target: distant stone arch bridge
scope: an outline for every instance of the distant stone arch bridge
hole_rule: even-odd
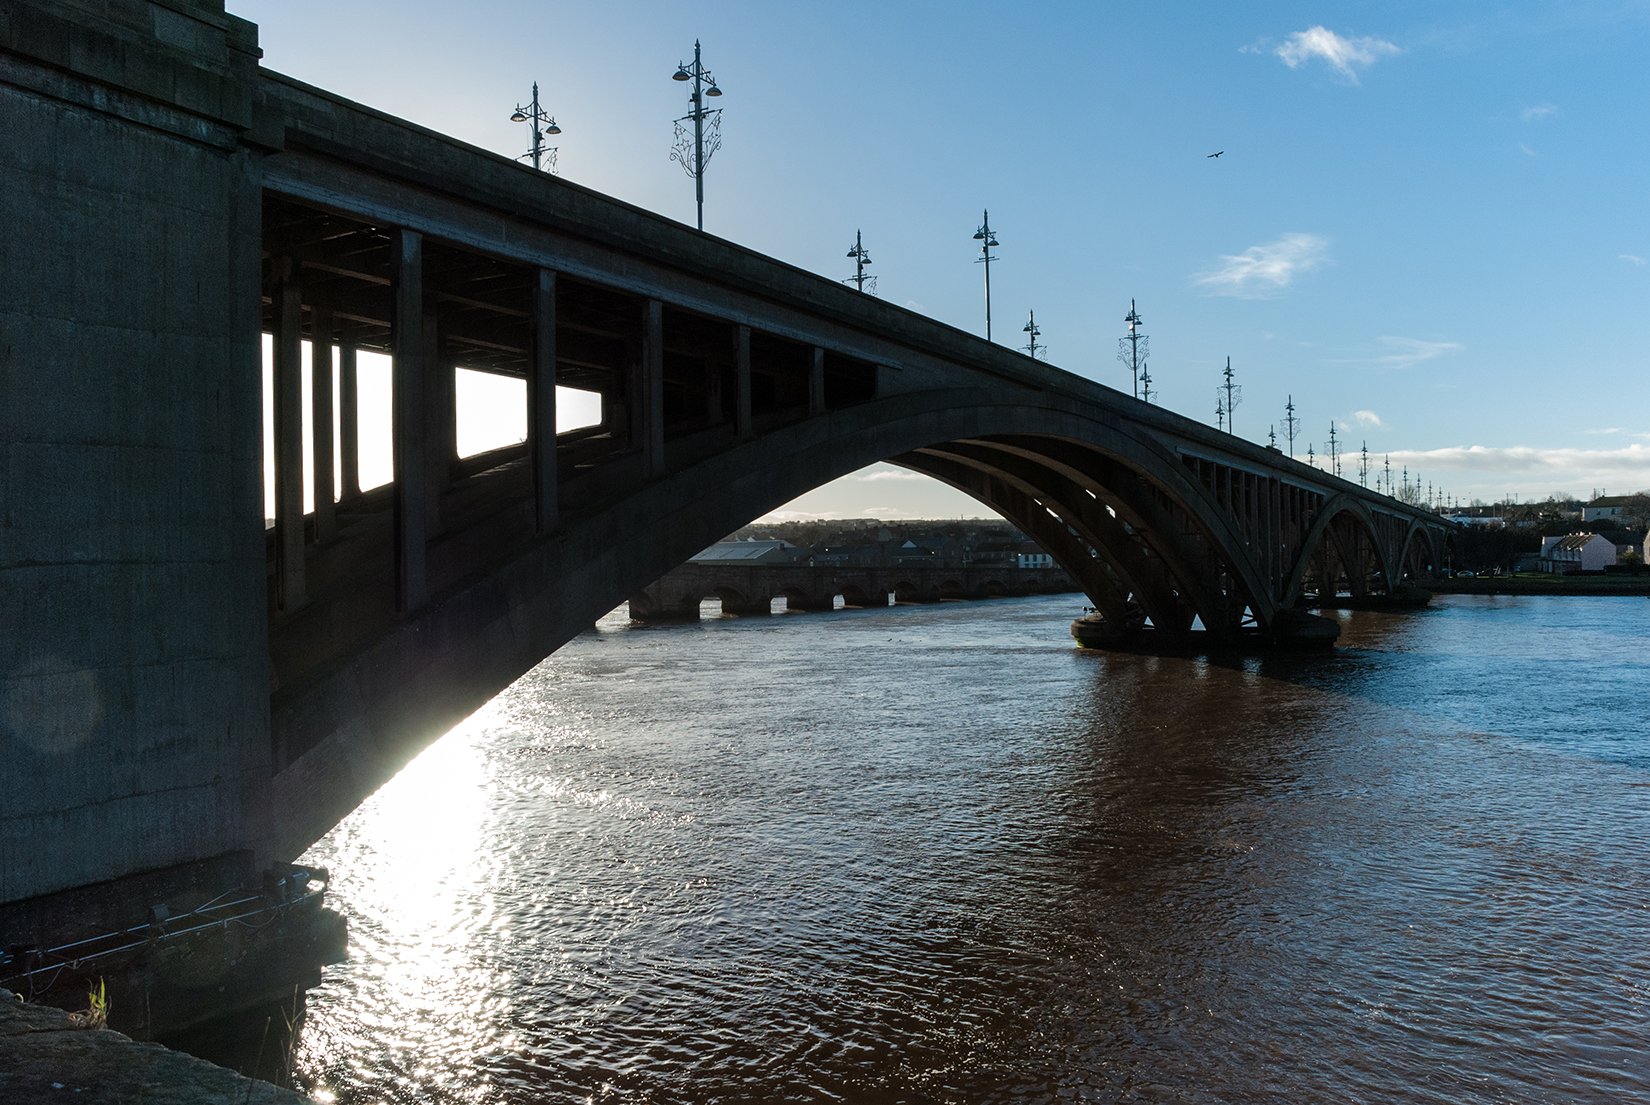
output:
[[[830,480],[883,460],[944,480],[1001,514],[1043,547],[1118,633],[1286,634],[1305,588],[1381,593],[1439,563],[1448,525],[1432,514],[807,271],[260,68],[256,28],[211,3],[15,0],[0,27],[0,207],[22,232],[5,236],[0,278],[5,503],[0,538],[0,694],[12,719],[0,808],[0,904],[157,870],[210,871],[298,855],[424,747],[593,622],[726,534]],[[475,457],[457,455],[455,368],[525,381],[527,441]],[[368,398],[357,361],[369,351],[389,356],[394,481],[362,489],[358,435]],[[264,529],[261,347],[273,347],[274,529]],[[599,395],[600,424],[556,434],[557,387]],[[20,704],[69,701],[77,707],[34,733]],[[323,350],[307,387],[304,344]]]
[[[1011,564],[973,563],[950,566],[921,564],[857,566],[828,566],[799,564],[725,565],[689,561],[671,571],[629,599],[629,612],[633,619],[651,622],[697,620],[703,600],[719,599],[723,614],[769,614],[773,599],[785,598],[788,611],[830,611],[839,597],[850,607],[886,606],[891,599],[900,603],[933,603],[942,601],[1071,592],[1080,590],[1062,569],[1022,568]]]

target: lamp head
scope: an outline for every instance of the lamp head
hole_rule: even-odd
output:
[[[987,237],[983,232],[979,232],[973,236],[974,240],[983,240]]]
[[[720,89],[714,83],[703,93],[708,97],[718,97],[722,95]]]
[[[514,112],[510,118],[510,121],[518,123],[527,121],[527,116],[519,109]]]
[[[687,81],[691,79],[691,75],[686,71],[685,67],[679,65],[678,69],[673,75],[672,79],[678,81]]]
[[[544,133],[552,135],[556,135],[562,133],[561,128],[552,120],[548,126],[545,129]]]

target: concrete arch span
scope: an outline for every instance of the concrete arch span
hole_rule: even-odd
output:
[[[1057,391],[1004,385],[898,393],[809,419],[701,457],[563,518],[555,534],[516,543],[507,558],[436,593],[427,607],[402,618],[366,646],[303,670],[279,671],[271,707],[278,766],[271,794],[285,814],[271,832],[274,855],[296,856],[427,744],[605,613],[717,539],[813,488],[881,460],[890,460],[957,486],[1026,529],[1114,625],[1185,631],[1196,617],[1215,632],[1239,629],[1246,616],[1266,626],[1286,604],[1254,554],[1255,535],[1229,493],[1213,492],[1175,449],[1175,416],[1145,408],[1146,418],[1130,422],[1107,406]],[[316,608],[289,621],[280,632],[300,634],[311,619],[324,638],[326,610]],[[900,597],[929,602],[933,597],[907,584]]]

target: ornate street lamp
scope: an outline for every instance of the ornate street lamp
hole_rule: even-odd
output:
[[[544,161],[548,159],[548,172],[555,173],[559,147],[545,147],[544,140],[545,135],[557,135],[562,132],[555,120],[540,105],[538,84],[533,82],[531,103],[525,107],[518,105],[511,117],[512,122],[531,124],[532,146],[528,152],[520,156],[518,160],[531,159],[535,171],[545,169]]]
[[[1023,332],[1029,335],[1026,351],[1033,359],[1037,359],[1040,351],[1046,361],[1047,353],[1047,347],[1038,343],[1041,332],[1035,321],[1034,311],[1030,311],[1028,324],[1023,328]]]
[[[862,241],[862,233],[856,230],[856,243],[848,252],[846,256],[856,261],[856,272],[855,276],[844,279],[843,283],[854,284],[861,293],[867,292],[867,286],[874,295],[877,277],[865,275],[864,267],[873,263]]]
[[[696,40],[694,58],[691,68],[685,63],[680,63],[672,79],[693,84],[690,113],[676,121],[675,143],[670,157],[680,163],[696,184],[697,228],[703,232],[704,172],[709,160],[720,147],[720,109],[708,109],[703,105],[706,97],[720,97],[722,93],[711,74],[702,66],[700,41]],[[692,121],[691,144],[684,123]]]
[[[1132,372],[1135,398],[1141,398],[1141,375],[1149,355],[1149,338],[1139,330],[1144,321],[1137,311],[1134,300],[1131,299],[1131,308],[1124,320],[1128,325],[1128,334],[1119,339],[1119,349],[1118,360],[1130,367]]]
[[[989,215],[988,210],[983,213],[982,223],[973,239],[981,242],[982,257],[977,259],[975,263],[983,263],[985,267],[985,282],[986,336],[989,343],[991,339],[991,306],[989,272],[991,262],[997,258],[989,251],[999,244],[989,226]]]

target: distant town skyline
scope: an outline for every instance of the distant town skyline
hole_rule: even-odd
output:
[[[1163,406],[1212,425],[1226,356],[1244,390],[1234,429],[1261,444],[1292,393],[1302,420],[1295,451],[1321,454],[1333,420],[1349,454],[1362,446],[1465,500],[1650,487],[1649,225],[1641,209],[1650,153],[1641,142],[1650,10],[1638,5],[1510,3],[1493,9],[1396,3],[1334,13],[1286,3],[1237,6],[1052,4],[1031,9],[972,3],[808,7],[736,3],[700,9],[635,0],[598,6],[231,0],[231,11],[259,23],[266,66],[510,157],[527,150],[529,134],[509,116],[536,82],[557,121],[562,176],[691,225],[693,183],[670,158],[672,122],[689,108],[673,72],[699,39],[722,91],[724,145],[706,171],[706,231],[835,279],[852,276],[855,233],[862,230],[882,298],[979,334],[985,310],[973,232],[985,207],[1001,244],[991,277],[999,342],[1019,344],[1021,320],[1033,309],[1052,364],[1128,392],[1130,373],[1115,357],[1132,298],[1151,337],[1153,387]],[[988,513],[957,493],[877,468],[802,497],[788,512],[870,517]]]

